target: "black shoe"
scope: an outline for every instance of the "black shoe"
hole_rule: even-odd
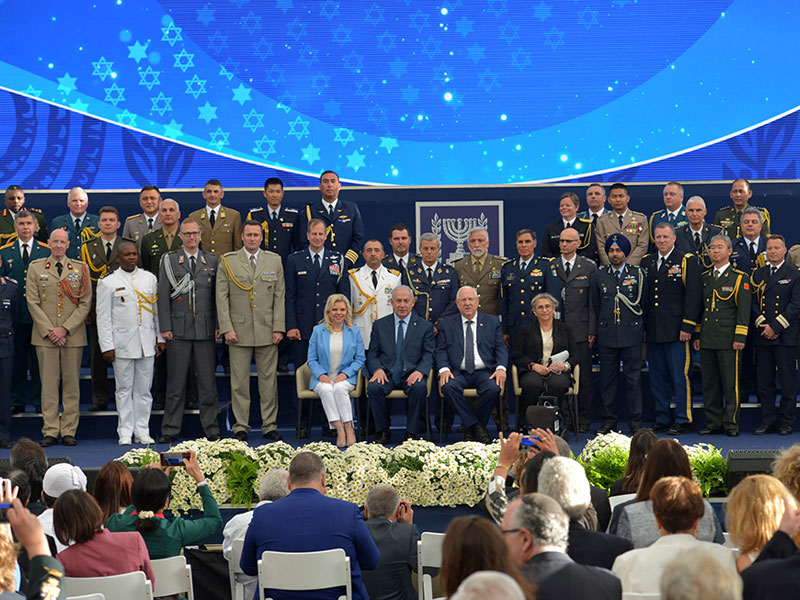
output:
[[[58,444],[58,440],[54,437],[50,436],[46,436],[38,443],[42,447],[49,447]]]
[[[158,438],[157,443],[162,444],[169,444],[173,443],[177,441],[177,437],[171,435],[166,434],[162,435]]]
[[[188,410],[197,410],[198,406],[197,402],[191,402],[187,401],[186,403],[185,401],[185,409]]]
[[[685,434],[690,433],[692,427],[688,424],[675,423],[667,432],[670,435],[681,435]]]
[[[234,433],[234,437],[239,441],[247,443],[248,436],[247,432],[243,431],[239,431]]]
[[[333,438],[337,437],[337,435],[336,430],[325,426],[323,426],[322,431],[322,436],[325,437],[329,438]]]
[[[484,444],[491,444],[492,440],[488,432],[485,427],[477,423],[474,427],[474,435],[477,442]]]
[[[305,426],[301,426],[298,433],[298,438],[301,439],[308,439],[309,437],[309,428]]]
[[[219,441],[222,437],[218,434],[211,434],[205,436],[208,441],[212,442]]]
[[[604,425],[602,426],[596,430],[595,434],[598,435],[605,435],[615,430],[615,427],[608,425]]]
[[[580,434],[581,433],[589,433],[590,431],[590,426],[586,425],[580,425],[578,430]]]
[[[99,412],[108,410],[108,405],[94,404],[88,408],[89,412]]]
[[[713,428],[708,427],[701,429],[699,432],[700,435],[715,435],[722,434],[724,430],[720,427],[721,428]]]
[[[468,441],[470,442],[475,441],[475,437],[474,428],[472,427],[466,430],[463,437],[463,441],[467,442]]]
[[[277,372],[280,373],[288,373],[289,371],[288,367],[287,365],[279,364],[277,367]]]
[[[738,434],[738,430],[726,430],[726,432],[725,432],[728,437],[738,437],[739,433]]]
[[[391,434],[389,429],[385,429],[376,433],[374,440],[376,444],[385,445],[391,443]]]
[[[262,438],[268,440],[277,442],[278,441],[282,441],[282,436],[275,430],[270,431],[262,433]]]
[[[6,439],[0,439],[0,448],[5,449],[10,449],[11,447],[10,441]]]
[[[655,422],[651,428],[651,430],[655,433],[661,433],[668,432],[670,428],[670,425],[656,422],[656,424]]]
[[[779,430],[779,434],[782,435],[791,435],[793,432],[793,426],[785,423],[780,426]]]
[[[61,441],[64,446],[76,446],[77,444],[75,437],[70,435],[66,435],[68,436],[63,436]]]
[[[12,406],[11,409],[11,413],[12,415],[24,413],[25,411],[25,407],[23,406]]]
[[[755,435],[763,435],[769,433],[775,433],[777,428],[773,425],[761,425],[755,429],[754,432]]]

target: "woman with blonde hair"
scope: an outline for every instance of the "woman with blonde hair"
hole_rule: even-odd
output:
[[[363,340],[358,326],[352,324],[352,310],[348,298],[341,294],[332,294],[328,299],[325,306],[323,323],[315,326],[309,341],[308,358],[308,365],[312,373],[310,384],[311,389],[320,396],[321,402],[330,426],[337,431],[337,447],[348,447],[356,443],[350,394],[355,387],[358,372],[365,362],[365,354]]]
[[[741,552],[736,562],[738,571],[741,572],[753,563],[764,546],[778,529],[785,509],[784,499],[786,497],[792,509],[798,509],[797,502],[785,485],[775,477],[764,474],[750,475],[736,485],[730,493],[726,509],[726,526],[730,534],[731,540]]]

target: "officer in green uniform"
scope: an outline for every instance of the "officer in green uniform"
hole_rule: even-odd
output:
[[[743,179],[738,179],[733,182],[730,193],[730,196],[733,202],[733,206],[728,206],[721,209],[716,213],[715,220],[715,224],[721,227],[726,235],[732,240],[741,237],[742,233],[739,225],[743,211],[749,207],[749,201],[753,193],[747,180]],[[757,209],[761,212],[763,227],[761,233],[763,236],[768,237],[770,232],[770,216],[769,212],[766,208],[752,207]]]
[[[751,302],[751,289],[748,275],[735,269],[729,262],[732,250],[730,238],[722,234],[713,237],[709,246],[709,254],[715,265],[703,274],[703,301],[704,309],[701,324],[697,327],[700,337],[694,341],[694,348],[700,351],[704,406],[708,426],[700,431],[701,435],[722,433],[723,427],[727,435],[733,437],[738,436],[739,372],[741,364],[740,354],[745,345],[750,318]]]

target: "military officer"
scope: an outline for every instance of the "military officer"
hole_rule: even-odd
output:
[[[669,431],[671,436],[689,433],[692,420],[691,403],[691,388],[689,380],[691,338],[699,321],[702,310],[702,283],[700,267],[694,254],[686,254],[675,248],[674,227],[667,221],[662,221],[655,225],[654,235],[656,252],[645,257],[640,265],[647,275],[649,308],[646,322],[647,354],[651,392],[655,407],[655,422],[652,428],[657,434]],[[669,407],[674,394],[676,405],[674,423]]]
[[[649,222],[649,232],[650,236],[651,252],[655,250],[655,226],[662,222],[667,222],[675,229],[688,223],[686,211],[683,205],[684,191],[682,184],[675,181],[671,181],[663,187],[662,194],[665,208],[654,212],[650,217]]]
[[[27,401],[27,392],[30,391],[31,403],[37,413],[41,410],[41,385],[38,362],[35,350],[31,343],[31,339],[33,328],[31,315],[27,305],[26,292],[27,270],[31,261],[50,256],[49,246],[34,239],[36,224],[35,215],[24,208],[17,212],[15,224],[17,239],[0,249],[0,275],[11,278],[17,281],[18,302],[20,306],[20,318],[15,328],[14,343],[14,357],[11,378],[11,413],[16,414],[24,412]],[[28,372],[30,368],[30,385],[28,381]]]
[[[500,311],[504,340],[510,346],[520,325],[530,318],[529,310],[532,299],[537,293],[546,292],[556,297],[560,297],[560,284],[552,259],[533,256],[536,245],[535,233],[527,228],[516,232],[516,245],[519,256],[503,265],[501,272]]]
[[[749,207],[742,212],[739,225],[742,236],[732,241],[732,250],[730,261],[734,267],[750,276],[758,268],[763,267],[766,263],[766,244],[767,238],[762,234],[763,230],[762,216],[761,212],[753,207]]]
[[[468,234],[468,244],[471,254],[456,261],[453,265],[459,278],[459,287],[469,286],[475,288],[479,298],[479,312],[498,316],[500,312],[500,293],[503,263],[507,262],[505,258],[488,254],[489,242],[488,230],[482,228],[474,228]]]
[[[640,428],[642,405],[641,383],[642,345],[648,305],[647,280],[644,270],[635,265],[626,264],[626,257],[631,254],[631,243],[623,233],[614,233],[607,238],[603,250],[611,263],[600,268],[595,276],[592,297],[598,325],[597,340],[599,350],[603,408],[603,425],[597,430],[598,435],[608,433],[617,427],[616,395],[621,361],[625,378],[629,418],[629,427],[632,434]]]
[[[704,408],[707,419],[707,427],[699,431],[701,435],[715,434],[724,432],[733,437],[738,436],[739,381],[736,375],[741,364],[740,353],[745,346],[751,309],[751,288],[748,275],[735,269],[730,263],[731,247],[730,239],[724,235],[718,235],[712,238],[708,251],[715,266],[703,273],[703,315],[699,330],[700,337],[694,340],[694,348],[700,351]],[[725,401],[723,409],[723,394]]]
[[[79,372],[82,350],[86,343],[85,321],[90,311],[92,296],[91,280],[85,263],[68,258],[69,234],[61,228],[53,228],[49,237],[50,257],[31,261],[28,268],[26,294],[29,309],[33,322],[32,344],[36,347],[42,385],[43,438],[40,443],[45,448],[57,444],[60,434],[63,445],[76,446],[75,435],[79,419]],[[63,409],[59,419],[59,383],[61,383],[61,402]]]
[[[105,206],[100,209],[98,221],[100,236],[85,242],[81,250],[81,259],[89,268],[90,276],[92,281],[93,299],[96,300],[96,291],[97,281],[108,273],[118,268],[117,257],[118,246],[121,239],[116,235],[120,225],[117,208],[110,206]],[[107,363],[103,356],[98,340],[97,320],[95,313],[95,303],[93,300],[90,315],[91,322],[90,326],[91,366],[93,401],[89,411],[94,412],[106,410],[110,399],[108,385]]]
[[[392,249],[392,253],[388,255],[382,260],[385,267],[399,271],[401,275],[403,285],[408,285],[409,275],[420,265],[421,261],[420,256],[409,252],[411,244],[411,236],[408,227],[403,223],[396,223],[390,230],[389,242]]]
[[[577,214],[579,218],[587,219],[591,221],[593,230],[596,232],[598,218],[609,211],[605,208],[606,198],[606,193],[604,187],[597,183],[591,183],[586,190],[587,210]]]
[[[159,188],[153,185],[148,185],[143,187],[140,193],[140,206],[143,212],[138,214],[127,217],[123,229],[122,237],[134,241],[137,245],[138,249],[141,250],[142,240],[145,235],[161,227],[160,216],[160,207],[161,197]]]
[[[15,221],[18,212],[25,209],[25,197],[24,192],[20,186],[16,185],[10,185],[5,192],[5,207],[0,215],[0,245],[5,245],[13,241],[16,237]],[[28,211],[32,213],[35,218],[35,228],[34,235],[40,242],[46,242],[48,232],[45,218],[40,209],[31,208],[27,208]]]
[[[715,225],[706,223],[704,219],[707,213],[706,204],[701,196],[691,196],[685,206],[687,224],[676,228],[676,248],[683,253],[691,253],[695,255],[703,271],[709,268],[713,265],[708,253],[708,245],[712,237],[722,232],[721,228]]]
[[[181,429],[184,406],[184,391],[190,368],[190,356],[195,362],[201,423],[207,440],[214,441],[220,439],[217,417],[218,399],[215,377],[215,338],[219,335],[215,304],[215,284],[218,260],[214,254],[199,249],[201,225],[193,219],[185,219],[180,226],[180,234],[183,244],[181,248],[165,254],[160,263],[158,298],[158,315],[161,334],[167,343],[167,361],[169,374],[166,403],[159,443],[171,443],[177,440]]]
[[[434,330],[438,331],[435,326],[440,318],[456,314],[458,311],[455,302],[458,290],[458,277],[454,268],[439,261],[440,245],[438,237],[432,233],[425,233],[420,236],[419,248],[420,254],[420,262],[416,268],[408,270],[409,284],[416,297],[414,308],[419,315],[434,324]]]
[[[362,249],[364,234],[361,214],[356,204],[337,199],[341,186],[338,174],[330,170],[322,173],[320,179],[319,188],[322,195],[321,199],[306,206],[304,210],[305,219],[308,224],[314,219],[322,220],[326,228],[325,247],[343,255],[347,266],[354,266]]]
[[[224,188],[218,179],[211,179],[204,185],[203,196],[206,202],[206,207],[190,213],[189,218],[195,220],[200,225],[202,237],[201,242],[203,251],[211,253],[220,258],[225,253],[237,250],[242,247],[241,235],[242,231],[241,214],[232,208],[222,206],[221,201],[224,196]]]
[[[16,326],[19,322],[20,316],[20,296],[17,282],[13,279],[0,275],[0,448],[8,449],[12,446],[9,442],[11,406],[12,371],[14,361],[15,343],[14,339]]]
[[[180,248],[182,243],[178,230],[181,213],[177,201],[169,198],[162,201],[159,210],[160,227],[151,232],[145,234],[141,241],[141,266],[158,277],[161,257],[168,252]]]
[[[744,211],[750,207],[749,202],[753,194],[752,190],[748,181],[744,179],[737,179],[732,183],[730,194],[733,206],[728,206],[721,209],[716,213],[714,222],[723,229],[726,235],[732,240],[741,236],[742,232],[740,226],[740,221]],[[770,212],[765,208],[753,207],[761,213],[763,225],[763,235],[768,236],[770,232]]]
[[[350,295],[353,314],[353,323],[359,327],[366,348],[368,347],[373,322],[392,313],[391,297],[393,289],[402,283],[400,271],[383,267],[384,252],[381,242],[377,240],[369,240],[364,245],[362,254],[366,262],[361,268],[349,270],[350,290]]]
[[[779,434],[790,435],[793,430],[797,389],[795,363],[798,334],[798,316],[800,312],[800,270],[785,261],[786,251],[785,239],[780,235],[773,234],[768,239],[766,249],[768,264],[756,270],[752,277],[753,294],[752,313],[754,317],[754,327],[753,336],[756,349],[756,370],[757,392],[761,408],[762,423],[754,432],[758,435],[776,431],[777,417],[775,406],[776,389],[775,382],[775,369],[781,382],[780,421]]]
[[[257,370],[262,422],[262,434],[265,439],[279,441],[283,438],[277,433],[278,396],[276,370],[279,344],[285,334],[285,284],[281,257],[274,252],[261,250],[263,231],[259,221],[247,220],[243,227],[243,249],[222,256],[220,270],[216,282],[216,297],[220,331],[230,349],[232,405],[235,419],[234,434],[237,439],[245,442],[249,431],[250,401],[250,365],[254,352]]]
[[[542,242],[541,254],[545,257],[552,258],[560,256],[560,232],[567,228],[573,228],[579,233],[581,240],[578,250],[578,254],[584,257],[589,258],[596,262],[598,258],[594,229],[591,218],[582,218],[577,215],[580,201],[576,194],[569,192],[562,194],[559,204],[560,219],[549,224],[546,229]]]
[[[69,191],[67,202],[69,210],[68,214],[59,216],[53,219],[50,226],[50,231],[61,229],[68,232],[69,237],[68,258],[77,260],[80,255],[82,244],[98,236],[98,216],[88,213],[89,198],[84,189],[76,186]]]
[[[631,251],[626,261],[628,265],[638,266],[642,258],[647,252],[649,241],[649,235],[647,229],[647,219],[644,214],[630,210],[628,206],[630,199],[627,188],[624,183],[614,183],[610,189],[609,200],[613,210],[606,213],[598,219],[596,230],[596,237],[600,265],[609,265],[609,260],[605,253],[605,242],[613,234],[620,233],[626,237],[631,244]]]
[[[159,331],[157,301],[158,283],[155,275],[137,267],[138,253],[135,242],[123,239],[118,246],[118,260],[120,268],[107,273],[97,284],[96,312],[98,325],[99,344],[104,359],[113,363],[116,388],[115,398],[118,414],[118,424],[117,431],[120,445],[130,445],[133,437],[138,444],[150,444],[155,443],[149,432],[152,397],[150,392],[155,354],[163,352],[165,348],[164,340]]]
[[[251,209],[247,215],[247,220],[254,220],[260,224],[263,230],[264,248],[279,255],[284,266],[288,257],[292,252],[301,250],[306,246],[303,242],[305,238],[304,223],[298,210],[283,205],[284,189],[282,180],[276,177],[271,177],[265,181],[263,194],[267,203],[266,207],[258,207]]]

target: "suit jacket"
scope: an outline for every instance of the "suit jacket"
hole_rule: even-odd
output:
[[[271,212],[268,206],[257,207],[250,210],[246,216],[246,220],[255,220],[261,224],[264,237],[262,247],[279,255],[284,266],[289,255],[293,252],[302,250],[305,246],[306,234],[306,223],[298,210],[281,204],[278,210],[278,222],[276,227],[272,225],[270,216]]]
[[[82,244],[87,241],[99,236],[98,222],[99,216],[86,212],[81,222],[81,230],[78,231],[75,226],[74,219],[70,213],[58,216],[51,221],[50,232],[60,228],[68,232],[69,238],[69,245],[66,254],[69,258],[77,260],[80,254]]]
[[[323,323],[314,327],[309,341],[308,358],[308,365],[312,372],[310,383],[310,389],[314,389],[319,382],[319,377],[324,374],[329,374],[330,368],[330,332]],[[360,332],[357,326],[349,328],[345,325],[343,331],[342,359],[337,373],[346,373],[348,382],[355,386],[358,371],[365,364],[365,356],[363,342]]]
[[[426,378],[433,365],[433,356],[435,348],[435,338],[432,324],[413,312],[409,316],[409,322],[405,332],[402,350],[403,369],[398,378],[403,381],[414,371],[420,371]],[[376,321],[373,325],[366,360],[367,369],[370,376],[379,369],[383,369],[392,380],[396,354],[396,338],[395,317],[393,313]]]
[[[347,263],[351,266],[358,262],[364,241],[364,230],[360,212],[356,204],[338,199],[333,220],[331,220],[323,201],[320,199],[305,206],[304,213],[306,224],[313,218],[321,219],[325,223],[326,229],[325,248],[333,250],[343,255]],[[305,247],[308,247],[307,237],[303,242]]]
[[[800,313],[800,270],[785,261],[775,274],[771,275],[771,266],[765,266],[756,270],[751,279],[753,291],[752,308],[752,316],[755,327],[754,343],[758,345],[773,345],[796,346],[798,339],[798,317]],[[762,325],[769,325],[778,336],[777,340],[769,340],[760,335]]]
[[[542,364],[543,350],[543,344],[541,332],[538,321],[524,323],[520,328],[514,340],[512,351],[512,361],[521,373],[530,371],[528,364],[532,362]],[[552,332],[553,342],[552,355],[567,350],[570,356],[564,362],[569,362],[572,366],[576,365],[578,360],[577,349],[571,329],[566,324],[554,319]]]
[[[644,271],[638,267],[625,264],[620,278],[618,281],[610,265],[600,268],[595,276],[592,297],[598,324],[598,345],[614,348],[629,347],[642,344],[644,328],[648,312],[647,279]],[[625,298],[634,308],[629,307],[618,295]],[[619,314],[614,314],[618,308]]]
[[[576,343],[588,342],[588,335],[597,335],[597,323],[596,314],[591,305],[591,292],[597,269],[595,263],[578,255],[567,278],[561,257],[554,259],[556,273],[561,283],[561,318],[571,329]]]
[[[27,305],[26,290],[27,274],[28,268],[33,260],[48,257],[50,253],[49,247],[32,238],[29,244],[29,261],[27,266],[23,263],[20,252],[20,244],[18,240],[0,248],[0,276],[9,277],[17,281],[18,285],[17,289],[19,301],[21,306],[20,323],[25,324],[32,324],[32,319]]]
[[[681,253],[677,248],[674,248],[658,270],[659,252],[645,256],[640,266],[647,275],[648,312],[646,324],[647,342],[663,343],[677,342],[681,331],[692,334],[700,321],[702,310],[702,278],[700,268],[695,255]]]
[[[481,268],[477,276],[473,267],[472,256],[468,255],[456,261],[453,265],[458,276],[460,287],[467,286],[474,287],[479,298],[479,310],[483,313],[498,316],[500,312],[500,291],[503,265],[507,262],[505,258],[486,254]]]
[[[412,289],[416,298],[414,309],[419,315],[436,325],[439,319],[458,313],[455,302],[459,285],[458,277],[454,268],[441,262],[437,263],[436,268],[432,270],[432,280],[427,279],[427,269],[421,259],[418,266],[407,270],[408,278],[408,284]]]
[[[152,229],[148,227],[148,217],[141,213],[127,217],[123,228],[122,237],[133,241],[137,244],[137,248],[141,248],[142,239],[149,233],[162,227],[158,211],[154,217]]]
[[[161,261],[158,292],[158,313],[161,332],[172,331],[175,339],[192,340],[213,340],[217,323],[215,295],[215,283],[217,271],[217,256],[199,249],[196,265],[196,271],[192,273],[190,267],[190,261],[182,248],[163,256]],[[174,299],[170,297],[175,283],[179,283],[187,273],[194,282],[194,297],[188,289]],[[172,283],[167,275],[166,265],[169,262],[176,280]]]
[[[592,223],[592,219],[578,216],[574,221],[570,227],[576,230],[580,237],[580,243],[577,252],[580,256],[596,261],[598,257],[595,233]],[[560,256],[560,235],[564,228],[564,219],[562,218],[549,224],[546,229],[541,241],[541,253],[543,257],[556,258]]]
[[[743,600],[773,600],[779,598],[793,598],[800,594],[800,578],[798,574],[800,567],[800,553],[791,538],[782,531],[776,531],[764,547],[752,565],[741,573],[743,584]]]
[[[199,224],[201,232],[201,248],[205,251],[220,257],[224,254],[241,248],[243,244],[242,239],[242,224],[240,212],[220,204],[216,208],[215,222],[212,229],[205,206],[191,213],[189,217]]]
[[[172,242],[172,247],[168,246],[162,227],[145,235],[141,240],[140,257],[141,266],[158,277],[161,257],[168,252],[182,247],[182,241],[176,229]]]
[[[621,583],[615,575],[606,569],[575,563],[565,552],[549,551],[534,555],[520,569],[522,575],[537,585],[536,600],[583,600],[588,597],[594,600],[620,600],[622,596]],[[586,593],[591,589],[591,595]]]
[[[379,565],[380,554],[362,518],[357,506],[351,503],[325,496],[311,488],[299,488],[291,491],[289,495],[276,501],[256,508],[250,525],[245,536],[240,566],[245,574],[257,575],[257,563],[264,551],[305,552],[342,548],[350,558],[353,599],[364,600],[369,599],[360,571],[374,569]],[[336,600],[342,592],[342,588],[305,592],[271,591],[269,595],[276,600],[313,597],[320,600],[328,599]]]
[[[576,563],[609,569],[613,566],[616,557],[633,549],[632,543],[624,538],[599,531],[590,531],[577,521],[570,521],[567,553]]]
[[[254,271],[251,266],[246,251],[243,249],[223,255],[221,264],[216,281],[216,302],[219,327],[222,334],[234,331],[239,341],[232,345],[252,347],[273,345],[272,334],[276,332],[285,333],[285,284],[280,256],[270,251],[259,251]]]
[[[82,262],[64,257],[62,275],[59,277],[55,262],[48,257],[29,262],[26,286],[26,296],[33,323],[33,330],[31,344],[35,346],[56,347],[47,337],[50,328],[61,326],[67,329],[69,334],[66,338],[66,347],[78,347],[86,345],[86,331],[85,322],[90,310],[92,299],[92,293],[87,266]]]
[[[14,356],[14,337],[15,329],[18,325],[20,316],[20,302],[18,288],[20,287],[15,280],[0,276],[0,359],[10,358]],[[7,393],[7,388],[0,388],[0,399]]]
[[[366,521],[368,530],[380,553],[380,560],[376,569],[362,572],[364,581],[370,600],[415,600],[419,597],[413,587],[411,573],[417,571],[417,542],[421,537],[416,525],[404,523],[392,522],[384,518],[371,518]]]
[[[556,298],[560,297],[560,281],[556,274],[552,259],[533,256],[529,261],[524,272],[520,272],[520,257],[505,263],[501,270],[500,305],[500,314],[502,318],[503,333],[510,335],[513,339],[518,329],[522,323],[530,319],[531,300],[539,293],[548,292]]]
[[[766,239],[762,234],[758,239],[756,246],[756,259],[754,263],[751,259],[749,249],[749,241],[742,237],[730,240],[732,241],[732,252],[730,258],[731,264],[737,269],[743,272],[749,276],[758,268],[766,265]]]
[[[712,237],[723,232],[721,228],[715,225],[703,222],[700,234],[701,243],[699,248],[694,238],[694,233],[688,224],[684,226],[679,227],[675,230],[676,238],[675,247],[683,253],[693,253],[698,259],[702,271],[709,268],[714,265],[708,254],[709,246]]]
[[[447,368],[455,375],[461,374],[461,363],[464,358],[464,330],[462,326],[462,317],[460,313],[442,320],[438,324],[439,334],[436,341],[436,364],[438,369]],[[497,317],[478,312],[473,320],[478,322],[475,330],[478,352],[488,370],[493,371],[499,366],[506,366],[508,358],[508,350],[503,338],[500,323]]]
[[[614,233],[620,233],[630,240],[632,250],[627,259],[627,264],[638,265],[648,250],[649,244],[649,238],[647,217],[642,213],[627,209],[621,229],[619,225],[619,215],[613,211],[604,213],[597,221],[596,236],[600,265],[608,265],[609,261],[605,251],[605,240]]]
[[[14,217],[8,208],[4,208],[0,214],[0,245],[4,245],[17,239],[15,227]],[[34,215],[36,223],[36,228],[33,237],[44,243],[48,240],[48,231],[45,218],[41,210],[24,206],[22,209],[30,211]]]
[[[339,253],[324,249],[320,270],[315,271],[309,249],[291,254],[287,260],[285,273],[286,289],[286,304],[285,311],[287,331],[295,328],[299,329],[303,340],[309,340],[314,326],[321,322],[324,316],[324,310],[327,299],[330,295],[337,293],[350,297],[349,279],[344,268],[344,259]]]

